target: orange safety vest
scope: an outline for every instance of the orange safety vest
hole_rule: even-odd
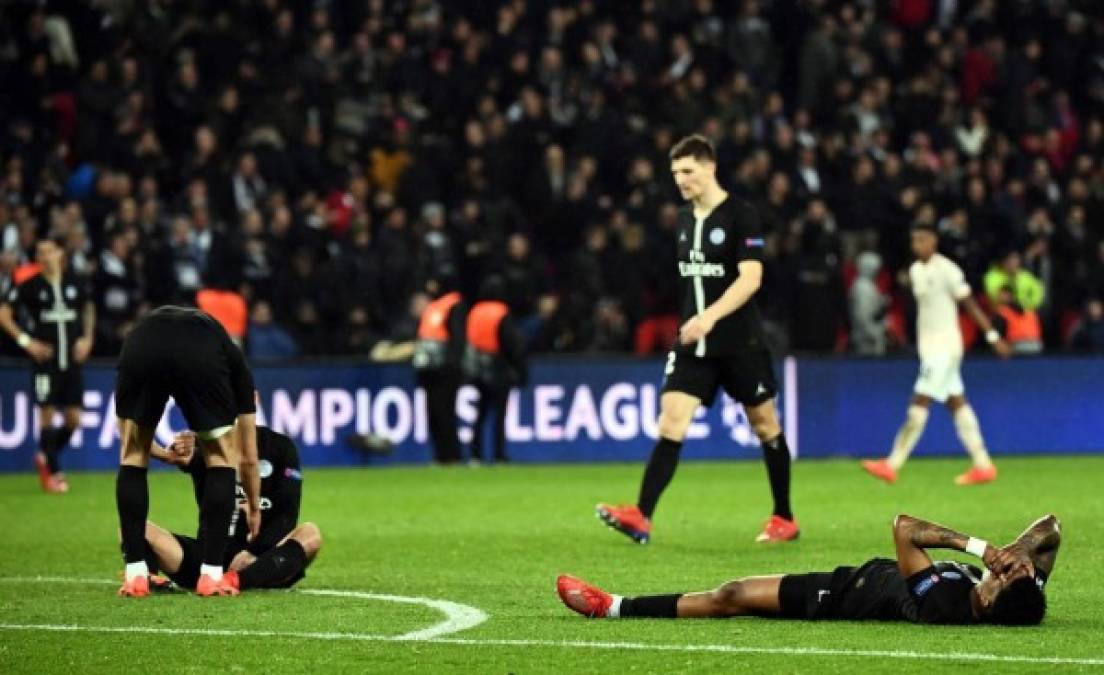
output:
[[[1027,311],[1019,313],[1006,306],[999,306],[996,310],[999,315],[1003,317],[1007,324],[1006,339],[1009,343],[1026,342],[1036,342],[1041,341],[1042,337],[1041,325],[1037,313],[1033,311]]]
[[[417,336],[419,340],[427,340],[441,342],[449,341],[448,318],[451,311],[462,299],[460,292],[451,292],[429,303],[422,315],[419,324]]]
[[[500,350],[500,344],[498,330],[501,322],[509,312],[508,306],[504,303],[496,301],[482,301],[474,305],[469,312],[467,326],[467,341],[478,351],[491,354],[498,354]]]
[[[196,294],[196,301],[198,308],[215,318],[224,328],[231,337],[240,340],[245,336],[248,320],[248,308],[244,298],[238,293],[234,291],[213,289],[203,289]]]
[[[36,263],[25,263],[16,268],[12,274],[13,282],[18,286],[38,274],[42,271],[42,264]]]

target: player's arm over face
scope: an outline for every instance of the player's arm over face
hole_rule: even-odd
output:
[[[949,549],[965,552],[970,537],[937,524],[902,514],[894,519],[893,530],[899,570],[906,579],[932,566],[932,561],[926,549],[933,548]],[[994,563],[998,552],[993,546],[987,545],[983,559],[987,567]]]
[[[1011,544],[1006,549],[1012,549],[1017,553],[1027,557],[1038,571],[1049,577],[1054,566],[1056,557],[1061,541],[1061,523],[1055,515],[1051,514],[1039,519],[1033,523]]]

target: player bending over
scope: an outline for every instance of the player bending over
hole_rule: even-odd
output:
[[[289,588],[305,576],[305,568],[311,564],[320,550],[322,542],[320,529],[313,522],[297,525],[302,493],[302,479],[298,452],[291,438],[261,426],[256,429],[261,481],[262,528],[257,536],[247,541],[245,529],[236,526],[223,561],[227,570],[224,576],[232,587],[241,590],[260,588]],[[147,563],[151,569],[159,570],[180,587],[194,590],[200,574],[200,558],[204,536],[202,526],[196,538],[170,532],[152,522],[146,522]],[[191,476],[197,504],[202,504],[206,469],[201,456],[194,452],[195,438],[189,431],[175,436],[171,449],[162,448],[155,443],[151,451],[151,456],[179,467]],[[244,490],[238,485],[239,504],[244,506]]]
[[[126,338],[118,362],[115,400],[121,441],[121,459],[115,490],[126,565],[122,596],[143,597],[149,594],[149,572],[146,562],[145,526],[149,508],[147,470],[155,429],[171,396],[177,403],[190,427],[196,431],[206,468],[200,516],[205,536],[196,591],[200,596],[235,595],[239,592],[223,579],[225,550],[236,519],[235,488],[236,469],[241,471],[241,480],[246,496],[246,519],[251,535],[259,534],[261,519],[253,378],[242,354],[221,325],[210,316],[193,308],[162,306],[141,319]]]
[[[939,624],[963,624],[1034,625],[1042,622],[1046,608],[1044,586],[1052,571],[1060,542],[1060,523],[1054,515],[1044,516],[1028,527],[1013,543],[998,549],[988,543],[929,522],[901,514],[892,525],[898,560],[873,559],[857,567],[837,567],[833,572],[752,577],[731,581],[710,592],[634,597],[613,596],[572,576],[560,576],[556,584],[561,600],[571,609],[590,618],[724,618],[740,616],[811,620],[876,620]],[[964,551],[980,557],[989,571],[958,562],[933,562],[926,550],[936,548]]]
[[[865,460],[861,465],[869,474],[892,484],[924,431],[932,401],[944,403],[952,416],[959,438],[972,460],[972,468],[954,479],[957,485],[979,484],[996,480],[997,470],[987,452],[977,416],[965,397],[960,369],[963,353],[963,343],[958,320],[958,304],[964,306],[984,332],[986,339],[1002,357],[1007,357],[1011,350],[973,299],[962,271],[952,260],[938,253],[938,234],[933,225],[917,225],[911,231],[911,247],[917,259],[909,269],[909,280],[917,304],[917,338],[921,367],[903,425],[895,437],[890,455],[884,460]]]

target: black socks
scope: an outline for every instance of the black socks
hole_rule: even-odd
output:
[[[60,467],[58,456],[62,450],[66,447],[75,429],[67,426],[52,428],[41,431],[39,446],[47,459],[47,463],[52,474],[60,472]]]
[[[769,482],[774,502],[773,514],[789,520],[793,519],[789,496],[791,477],[791,459],[790,452],[783,433],[773,439],[762,443],[764,460],[767,470]]]
[[[677,604],[681,594],[645,596],[634,598],[623,598],[621,604],[619,615],[622,618],[677,618]]]
[[[144,560],[146,551],[145,528],[149,505],[147,475],[147,469],[143,467],[125,466],[119,467],[116,486],[116,500],[122,535],[124,559],[126,563],[134,563]]]
[[[203,564],[219,567],[223,566],[226,546],[230,536],[230,529],[236,506],[235,471],[232,467],[209,467],[206,471],[204,495],[200,511],[200,525],[203,536]]]
[[[682,443],[661,437],[654,448],[645,470],[638,501],[638,506],[645,517],[651,519],[659,498],[670,482],[678,465]]]
[[[300,543],[292,538],[288,541],[258,557],[253,563],[239,572],[240,589],[244,590],[251,588],[271,588],[278,587],[301,573],[307,563],[305,551]]]

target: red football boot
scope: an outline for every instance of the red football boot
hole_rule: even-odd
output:
[[[863,469],[869,474],[889,484],[895,483],[898,477],[897,471],[890,466],[887,461],[883,460],[864,460],[861,464]]]
[[[798,526],[795,520],[788,520],[776,515],[772,515],[765,525],[763,530],[756,538],[756,542],[761,543],[767,543],[791,541],[797,539],[800,533]]]
[[[560,575],[557,580],[557,591],[562,602],[570,609],[588,618],[605,618],[613,602],[613,596],[573,576],[567,575]]]
[[[993,465],[984,468],[978,467],[974,467],[955,478],[955,484],[961,486],[977,485],[994,481],[997,477],[997,468]]]
[[[634,505],[611,505],[600,502],[596,507],[596,514],[598,518],[614,529],[626,535],[639,544],[645,544],[649,542],[652,525],[650,520],[642,514],[638,507]]]

